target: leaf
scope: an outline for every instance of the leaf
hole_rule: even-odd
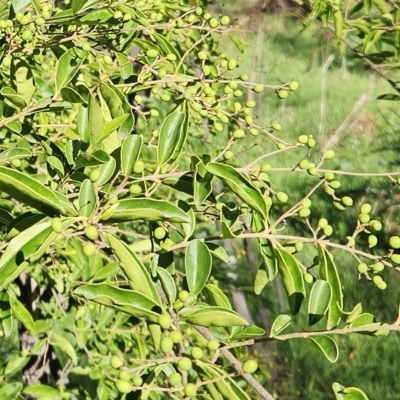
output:
[[[104,280],[109,277],[112,276],[116,275],[121,270],[119,265],[117,262],[113,262],[106,265],[98,271],[95,274],[91,279],[91,281],[100,281]]]
[[[30,206],[46,214],[51,215],[58,213],[70,215],[77,215],[73,211],[73,209],[67,198],[59,193],[57,194],[34,179],[27,175],[18,171],[5,167],[0,166],[0,190],[8,194],[13,198],[22,203]],[[63,207],[68,203],[70,204],[67,208]]]
[[[4,96],[10,103],[16,107],[21,109],[26,107],[26,103],[25,101],[13,88],[9,87],[3,87],[0,92],[2,96]]]
[[[114,173],[116,168],[116,162],[115,158],[111,157],[110,157],[109,161],[108,161],[100,166],[99,171],[100,169],[100,177],[96,182],[96,186],[102,186],[108,182],[110,180]]]
[[[139,318],[145,318],[154,322],[158,322],[159,314],[152,310],[160,305],[141,293],[137,291],[123,289],[107,284],[89,284],[78,287],[74,292],[75,294],[97,303],[112,307]]]
[[[28,268],[29,264],[26,260],[36,251],[51,232],[51,223],[48,221],[38,224],[36,224],[25,230],[10,241],[7,246],[0,259],[0,292],[19,276],[22,272]]]
[[[15,382],[7,384],[1,388],[0,389],[0,398],[3,400],[15,400],[23,388],[23,384],[19,382]]]
[[[322,336],[317,336],[309,337],[310,340],[317,345],[317,346],[323,353],[328,360],[328,361],[332,363],[336,362],[339,356],[338,346],[337,345],[335,341],[330,337],[326,335],[320,335]]]
[[[321,280],[317,280],[314,284],[312,288],[310,293],[308,309],[309,319],[309,324],[312,325],[320,321],[323,317],[327,311],[331,300],[332,294],[331,287],[329,283],[325,281]]]
[[[288,315],[282,314],[275,319],[275,320],[272,325],[271,330],[270,337],[277,338],[279,339],[278,335],[292,323],[292,317]]]
[[[168,221],[182,223],[189,223],[190,221],[189,217],[179,208],[168,201],[153,199],[136,198],[138,199],[131,199],[121,200],[118,207],[114,212],[112,216],[107,222],[124,222],[137,220],[156,221]]]
[[[238,326],[247,326],[248,322],[239,314],[232,310],[220,307],[209,306],[209,307],[195,311],[188,316],[187,315],[186,321],[195,324],[202,326],[217,326],[221,327]]]
[[[162,285],[167,296],[170,304],[172,305],[176,300],[177,291],[174,279],[172,277],[167,270],[163,268],[157,267],[156,270],[157,274],[159,277],[162,283]]]
[[[68,357],[72,361],[73,365],[77,365],[78,363],[78,359],[77,354],[74,348],[70,342],[65,338],[59,334],[54,332],[53,332],[51,336],[51,341],[53,345],[61,349]]]
[[[235,168],[227,165],[211,162],[206,165],[206,170],[221,179],[238,197],[262,216],[267,219],[267,209],[265,200],[261,194],[248,180],[243,174],[237,172]]]
[[[62,396],[58,390],[49,386],[40,384],[35,384],[37,385],[32,385],[24,388],[23,393],[30,396],[37,397],[44,397],[47,399],[62,400]]]
[[[72,11],[74,15],[79,11],[81,10],[84,5],[88,0],[72,0]]]
[[[79,211],[80,215],[87,217],[91,217],[96,207],[96,194],[93,183],[90,179],[85,179],[82,184],[80,189],[79,196]]]
[[[233,336],[234,340],[244,340],[254,338],[265,335],[265,330],[259,327],[255,326],[250,326],[243,329],[237,334]]]
[[[232,309],[232,306],[230,302],[228,297],[225,294],[219,287],[211,283],[206,285],[206,287],[210,294],[216,306],[221,307],[228,309]]]
[[[143,264],[131,250],[127,245],[115,237],[109,234],[105,234],[111,247],[121,263],[121,267],[128,279],[130,287],[149,298],[161,307],[162,303],[156,288],[152,280],[149,272]]]
[[[256,276],[254,282],[254,291],[256,295],[259,295],[267,284],[268,284],[269,281],[268,276],[266,271],[260,268],[257,271]]]
[[[13,58],[13,63],[11,69],[11,77],[12,85],[18,94],[24,101],[28,106],[31,101],[36,89],[33,75],[29,65],[25,60]]]
[[[382,100],[396,101],[400,101],[400,95],[391,93],[387,94],[384,94],[377,97],[377,99]]]
[[[120,153],[121,165],[121,171],[123,175],[128,176],[132,171],[134,163],[136,162],[139,156],[141,149],[142,144],[142,140],[140,135],[128,135],[124,140],[122,144]]]
[[[211,272],[212,260],[210,252],[207,246],[201,241],[197,240],[193,240],[186,249],[185,258],[185,264],[186,280],[190,293],[197,295],[201,292],[208,279]]]
[[[7,363],[7,364],[4,369],[4,375],[12,375],[20,371],[27,365],[30,360],[31,356],[25,356],[20,353],[16,355]]]
[[[371,11],[372,4],[372,0],[363,0],[364,4],[365,12],[368,13]]]
[[[87,56],[89,52],[83,50],[78,47],[72,47],[62,55],[57,62],[55,84],[57,92],[60,92],[73,78],[80,68],[81,65]]]
[[[239,36],[232,34],[228,34],[228,36],[233,43],[240,52],[243,53],[244,51],[245,46],[242,40]]]
[[[14,316],[29,332],[32,336],[36,336],[36,329],[34,321],[30,313],[29,312],[21,302],[16,299],[12,297],[10,297],[9,301]]]
[[[321,277],[331,285],[332,295],[328,311],[327,329],[331,329],[338,325],[341,319],[341,310],[343,307],[343,298],[341,284],[339,276],[337,270],[336,266],[330,253],[319,244],[318,248],[320,268]]]
[[[206,244],[210,251],[213,257],[217,258],[225,263],[228,263],[229,259],[225,249],[221,246],[220,246],[215,243],[209,242],[204,243]]]
[[[113,119],[105,124],[100,134],[97,138],[93,145],[97,145],[103,141],[110,135],[120,127],[124,121],[128,118],[129,114],[123,114]]]
[[[97,101],[94,96],[89,96],[88,115],[88,123],[89,121],[88,130],[90,143],[93,147],[93,143],[97,143],[98,137],[100,136],[104,126],[104,121],[102,109]]]
[[[178,111],[170,114],[166,117],[161,127],[159,132],[158,153],[158,164],[161,165],[165,164],[171,159],[176,147],[180,140],[180,129],[185,118],[185,113]]]
[[[278,268],[282,278],[282,282],[287,294],[291,311],[293,315],[297,314],[301,306],[303,300],[306,294],[304,284],[303,275],[301,269],[296,260],[291,254],[286,251],[282,249],[276,249],[277,256],[278,260]]]
[[[346,388],[337,382],[333,383],[332,388],[334,392],[336,400],[369,400],[367,396],[361,389],[354,387],[350,387]]]
[[[115,52],[116,57],[118,61],[119,67],[119,73],[121,74],[121,78],[125,80],[128,79],[133,72],[133,66],[131,60],[129,60],[127,56],[122,53],[118,52]]]

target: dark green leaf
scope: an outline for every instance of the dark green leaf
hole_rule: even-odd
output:
[[[82,184],[80,189],[79,196],[79,213],[83,216],[90,217],[93,213],[96,207],[96,194],[93,183],[90,179],[86,179]]]
[[[177,291],[174,279],[172,277],[167,270],[163,268],[157,267],[156,270],[157,274],[159,277],[161,281],[164,290],[168,298],[170,304],[172,305],[176,300]]]
[[[123,175],[129,175],[132,171],[134,163],[136,162],[139,156],[142,144],[142,140],[140,135],[128,135],[122,143],[120,155],[121,161],[121,171]]]
[[[290,325],[292,321],[292,317],[288,315],[282,314],[277,317],[273,323],[271,330],[270,337],[275,337],[279,338],[279,334]]]
[[[100,169],[100,177],[96,182],[96,186],[101,186],[105,184],[110,180],[114,173],[116,168],[116,160],[112,157],[110,157],[109,161],[108,161],[100,166],[99,171]]]
[[[185,113],[178,111],[170,114],[166,117],[160,129],[159,135],[158,152],[158,161],[159,165],[165,164],[171,159],[174,152],[180,140],[180,133],[183,122],[185,118]]]
[[[59,59],[57,63],[56,70],[56,78],[55,83],[57,92],[60,92],[73,78],[79,69],[82,63],[89,53],[77,47],[72,47],[62,55]]]
[[[321,280],[317,280],[314,284],[312,288],[310,293],[308,309],[309,319],[309,325],[313,325],[321,320],[327,311],[331,300],[332,294],[331,287],[329,283],[325,281]]]
[[[23,384],[19,382],[15,382],[7,384],[0,389],[0,398],[3,400],[15,400],[23,388]]]
[[[330,337],[326,335],[322,335],[320,336],[315,336],[307,338],[309,339],[316,344],[318,348],[322,351],[326,358],[332,363],[336,362],[339,356],[339,352],[338,347],[335,341]]]
[[[18,94],[24,101],[28,105],[29,105],[34,94],[36,89],[33,75],[29,65],[25,60],[21,59],[15,59],[14,57],[11,72],[11,76],[12,85]]]
[[[225,308],[209,306],[203,309],[198,310],[192,313],[186,318],[187,322],[188,322],[202,326],[218,326],[222,327],[237,326],[247,326],[248,322],[239,314],[232,310],[229,310]]]
[[[225,308],[230,309],[232,309],[232,307],[228,297],[225,294],[219,287],[213,284],[207,284],[206,287],[210,294],[216,306]]]
[[[190,293],[197,295],[201,292],[209,277],[211,271],[212,261],[210,252],[207,246],[202,242],[198,240],[193,240],[186,249],[185,258],[185,264],[186,280]]]

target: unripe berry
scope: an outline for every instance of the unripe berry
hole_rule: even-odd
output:
[[[160,347],[161,351],[166,354],[170,352],[172,352],[171,351],[173,347],[173,342],[170,337],[165,337],[161,340]]]
[[[24,30],[21,35],[21,37],[24,41],[28,42],[32,40],[32,32],[29,30]]]
[[[257,93],[261,93],[264,89],[265,88],[261,85],[258,85],[254,86],[253,90]]]
[[[123,13],[121,11],[117,10],[118,11],[115,11],[113,16],[115,19],[119,19],[123,18]]]
[[[361,206],[360,213],[365,214],[369,214],[372,208],[371,204],[367,203],[365,203]]]
[[[373,264],[372,268],[374,272],[380,272],[384,270],[385,266],[382,262],[378,262],[374,264]]]
[[[56,217],[57,218],[53,218],[52,221],[51,226],[53,231],[57,233],[60,233],[62,230],[62,222],[60,218]]]
[[[182,380],[182,375],[180,373],[174,372],[176,373],[171,374],[168,380],[169,380],[169,384],[174,387],[175,387],[181,384],[183,379]]]
[[[400,237],[398,236],[391,236],[389,240],[389,246],[394,249],[399,249],[400,247]]]
[[[182,370],[189,370],[192,366],[192,361],[187,357],[183,357],[179,360],[178,364],[178,368]]]
[[[210,75],[211,71],[211,70],[210,66],[206,65],[205,64],[202,68],[202,71],[205,76],[206,76]]]
[[[200,60],[206,60],[207,58],[207,53],[203,51],[200,51],[197,55]]]
[[[97,228],[91,225],[89,225],[84,228],[84,232],[87,238],[94,241],[95,240],[97,240],[99,236],[99,232],[98,232]]]
[[[235,131],[234,130],[233,137],[237,139],[242,138],[245,136],[245,132],[243,130],[239,129]]]
[[[306,135],[300,135],[297,139],[298,142],[304,144],[308,142],[308,136]]]
[[[166,231],[163,227],[158,227],[154,230],[153,234],[156,239],[159,240],[163,239],[165,237],[167,232]]]
[[[220,343],[217,341],[215,340],[211,340],[207,342],[207,348],[212,351],[213,351],[217,350],[220,346]]]
[[[311,210],[308,208],[303,208],[299,210],[299,216],[303,218],[304,218],[308,217],[311,213]]]
[[[117,380],[115,383],[117,389],[119,393],[126,394],[124,393],[129,393],[132,391],[132,387],[130,383],[126,381],[122,380]]]
[[[316,143],[316,142],[314,138],[309,138],[307,142],[307,145],[310,149],[311,148],[315,147]]]
[[[387,283],[383,281],[381,282],[380,283],[376,285],[378,289],[383,290],[385,290],[387,287]]]
[[[178,297],[181,302],[182,300],[182,303],[185,303],[188,299],[190,295],[188,291],[184,290],[182,290],[178,293]],[[223,203],[219,203],[222,204],[223,206]]]
[[[12,165],[16,168],[20,168],[22,164],[21,160],[19,159],[13,159],[11,162]]]
[[[294,81],[292,81],[289,86],[292,91],[293,91],[297,90],[299,86],[298,82]]]
[[[382,223],[380,221],[376,220],[371,220],[369,223],[372,229],[374,229],[376,231],[380,231],[382,228]]]
[[[323,158],[326,159],[331,159],[335,157],[335,152],[332,150],[329,149],[325,151]]]
[[[142,386],[143,382],[143,378],[139,376],[135,376],[132,381],[132,382],[135,387],[139,387]]]
[[[304,273],[304,280],[305,282],[310,284],[312,283],[314,279],[312,275],[310,273],[306,273],[305,275]]]
[[[201,359],[203,356],[203,350],[199,347],[193,347],[191,351],[191,355],[193,359]]]
[[[7,68],[11,66],[12,58],[9,56],[5,56],[2,60],[2,65]]]
[[[374,275],[372,279],[374,284],[377,285],[381,283],[382,281],[383,283],[383,280],[381,276],[377,275]]]
[[[277,123],[275,123],[272,125],[272,129],[277,130],[275,131],[280,131],[282,128],[281,124]]]
[[[159,111],[155,109],[151,109],[150,111],[150,115],[153,117],[158,117],[159,115]]]
[[[136,174],[141,174],[144,170],[144,162],[142,160],[138,160],[134,163],[133,168],[133,172]]]
[[[396,264],[400,264],[400,254],[392,254],[390,257],[390,259],[392,262]]]
[[[171,333],[170,331],[169,337],[172,341],[172,342],[176,344],[176,343],[180,343],[182,341],[183,337],[182,333],[179,331],[172,331]]]
[[[112,56],[107,55],[106,54],[103,58],[104,63],[107,65],[112,65],[113,61],[111,57]]]
[[[318,226],[322,229],[324,229],[328,224],[328,220],[325,218],[321,218],[318,223]]]
[[[39,17],[35,20],[35,24],[38,26],[43,26],[45,23],[45,19],[43,17]]]
[[[163,314],[159,316],[159,318],[158,322],[160,326],[164,329],[168,329],[170,328],[172,323],[171,318],[168,314]]]
[[[226,151],[224,154],[224,156],[225,160],[229,160],[233,158],[234,154],[232,151]]]
[[[299,164],[299,168],[303,170],[307,169],[308,167],[309,169],[309,161],[306,159],[302,160]]]
[[[365,263],[360,263],[357,267],[358,272],[360,273],[364,273],[368,271],[368,269],[369,269],[367,264]]]
[[[197,387],[192,383],[187,383],[184,388],[184,392],[187,397],[192,397],[196,396],[197,391]]]
[[[215,28],[219,25],[219,23],[217,19],[215,18],[211,18],[209,21],[209,23],[210,27],[214,29]]]
[[[229,25],[230,21],[230,18],[227,16],[223,16],[220,20],[220,24],[223,26]]]
[[[243,371],[246,373],[251,374],[255,372],[258,368],[258,364],[257,361],[253,360],[247,360],[243,365]]]
[[[151,49],[146,52],[146,56],[150,58],[154,58],[158,56],[158,50],[154,49]]]
[[[228,69],[231,70],[235,69],[237,67],[237,63],[235,59],[230,59],[228,62]]]
[[[111,359],[111,366],[116,369],[119,369],[123,364],[123,362],[120,357],[114,355]]]
[[[132,184],[129,189],[130,193],[133,195],[137,195],[141,193],[142,193],[142,189],[140,185],[138,184]]]
[[[129,372],[122,370],[121,372],[120,370],[119,376],[118,374],[119,379],[125,381],[130,382],[131,378],[131,376]]]
[[[370,216],[367,214],[360,214],[359,217],[360,222],[364,224],[368,223],[370,220]]]
[[[285,90],[281,90],[277,92],[278,97],[281,99],[286,99],[288,96],[288,92]]]
[[[330,236],[333,232],[333,227],[329,225],[327,225],[323,230],[324,235],[326,236]]]
[[[255,101],[247,101],[246,103],[246,107],[250,108],[254,108],[256,105]]]
[[[276,195],[277,199],[282,203],[286,203],[288,200],[288,195],[286,193],[282,192],[277,192]]]
[[[96,169],[92,171],[90,175],[90,180],[93,182],[95,182],[100,178],[101,174],[100,170],[98,169]]]
[[[88,243],[83,246],[83,253],[88,257],[89,257],[93,256],[96,252],[96,246],[92,243]]]
[[[344,205],[348,207],[352,206],[353,204],[353,200],[352,198],[348,196],[344,196],[341,200]]]
[[[374,235],[369,235],[368,238],[368,242],[369,248],[371,248],[377,245],[378,241],[378,238]]]

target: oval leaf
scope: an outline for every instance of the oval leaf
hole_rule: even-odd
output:
[[[186,279],[190,293],[197,295],[201,292],[209,277],[211,270],[212,260],[210,252],[207,246],[202,242],[198,240],[193,240],[186,249],[185,258],[185,265]]]
[[[290,325],[292,321],[292,317],[288,315],[282,314],[277,317],[273,323],[271,330],[270,337],[277,337],[281,331],[282,332],[285,329]]]
[[[211,307],[213,306],[198,310],[190,314],[186,319],[188,322],[202,326],[218,326],[222,327],[237,326],[247,326],[248,322],[239,314],[232,310],[220,307]]]
[[[56,90],[59,92],[70,82],[79,69],[82,63],[89,53],[77,47],[72,47],[62,55],[58,61],[56,69],[56,80],[55,82],[56,86]]]
[[[326,335],[323,335],[319,336],[309,337],[310,340],[317,345],[317,346],[323,353],[328,360],[332,363],[336,362],[338,358],[339,354],[338,347],[335,341],[330,337]]]
[[[309,319],[309,324],[312,325],[316,323],[321,320],[327,311],[331,300],[332,294],[331,287],[329,283],[325,281],[321,280],[317,280],[314,284],[312,288],[310,293],[308,309]]]
[[[206,166],[207,171],[216,176],[220,179],[243,201],[250,207],[260,214],[265,218],[267,218],[267,209],[265,201],[262,195],[250,182],[245,176],[237,171],[234,167],[217,163],[208,163]]]
[[[172,277],[167,270],[163,268],[158,267],[157,266],[156,271],[162,283],[163,288],[167,295],[170,304],[174,303],[176,299],[177,291],[174,279]]]
[[[96,205],[96,195],[93,183],[90,179],[85,179],[82,184],[80,189],[79,196],[79,214],[86,217],[90,217],[93,213],[95,209]]]
[[[29,312],[21,302],[16,299],[12,297],[10,297],[9,302],[14,316],[29,332],[32,336],[36,336],[36,329],[34,321],[30,313]]]
[[[336,400],[369,400],[367,396],[361,389],[354,387],[350,387],[346,388],[340,384],[336,382],[332,384],[332,388],[334,392]]]
[[[134,163],[136,162],[139,156],[142,144],[142,140],[140,135],[130,135],[122,143],[120,156],[121,160],[121,171],[123,175],[129,175],[132,171]]]
[[[74,365],[77,365],[78,361],[78,358],[75,350],[71,343],[65,338],[59,334],[53,332],[51,337],[52,343],[55,346],[60,348],[71,360]]]
[[[158,152],[158,162],[160,166],[168,162],[171,158],[177,146],[180,141],[180,133],[182,124],[185,118],[185,113],[178,111],[172,113],[167,116],[162,125],[160,129],[159,135]]]

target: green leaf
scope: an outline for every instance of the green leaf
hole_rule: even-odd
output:
[[[339,276],[337,270],[336,266],[333,261],[331,254],[323,247],[319,244],[318,248],[320,268],[321,277],[331,285],[332,295],[328,311],[327,329],[331,329],[338,325],[341,319],[341,311],[343,307],[343,298],[341,284]]]
[[[65,174],[64,166],[60,159],[54,156],[49,156],[47,159],[48,164],[54,169],[56,170],[61,177],[63,177]]]
[[[3,87],[0,92],[2,96],[3,96],[14,106],[18,108],[25,108],[27,104],[26,103],[25,101],[13,88],[9,87]]]
[[[12,161],[10,160],[14,159],[22,159],[31,157],[32,153],[28,150],[23,148],[13,148],[9,150],[5,150],[0,153],[0,163]]]
[[[63,99],[64,100],[70,103],[76,103],[74,104],[85,103],[85,105],[88,101],[89,95],[89,91],[86,86],[82,85],[77,85],[77,86],[73,88],[69,87],[65,87],[61,89],[60,94]]]
[[[216,306],[221,307],[228,309],[232,309],[232,307],[228,297],[225,294],[219,287],[213,284],[207,284],[206,287],[210,294]]]
[[[364,4],[365,12],[368,13],[371,11],[372,4],[372,0],[363,0]]]
[[[176,300],[177,291],[174,279],[172,277],[167,270],[163,268],[157,267],[156,270],[157,274],[159,277],[162,283],[162,285],[167,296],[170,304],[172,305]]]
[[[109,223],[116,222],[124,222],[137,220],[156,221],[168,221],[182,223],[189,223],[190,221],[189,217],[179,208],[167,201],[154,199],[136,198],[138,199],[131,199],[121,200],[118,207],[114,212],[112,216],[108,221]]]
[[[76,352],[74,348],[70,342],[65,338],[59,334],[54,332],[53,332],[51,336],[51,339],[52,345],[57,347],[68,356],[68,358],[72,361],[73,365],[77,365],[78,363],[78,357]]]
[[[12,215],[6,211],[2,209],[0,209],[0,224],[4,225],[8,227],[9,225],[14,219]]]
[[[80,189],[79,196],[79,211],[80,215],[87,217],[91,217],[96,207],[96,194],[95,189],[93,183],[90,179],[85,179],[82,184]]]
[[[185,113],[179,111],[173,112],[166,117],[160,129],[159,135],[158,150],[158,164],[161,165],[165,164],[171,159],[174,152],[180,140],[180,130],[183,122],[185,118]]]
[[[186,321],[195,324],[202,326],[217,326],[221,327],[238,326],[247,326],[248,322],[239,314],[232,310],[220,307],[209,306],[209,307],[195,311],[188,316],[187,315]]]
[[[310,340],[317,345],[317,346],[323,353],[328,360],[332,363],[336,362],[339,356],[339,352],[338,347],[335,341],[330,337],[326,335],[320,335],[322,336],[317,336],[309,337]]]
[[[29,264],[26,260],[36,251],[51,232],[51,223],[49,221],[37,224],[25,230],[10,241],[7,246],[0,259],[0,292],[11,282],[19,276],[22,272],[28,268]]]
[[[116,168],[116,162],[115,158],[111,157],[110,157],[109,161],[108,161],[100,166],[99,171],[100,169],[100,177],[96,182],[96,186],[101,186],[105,184],[110,180],[114,173]]]
[[[201,292],[208,279],[211,272],[212,260],[210,252],[207,246],[202,242],[198,240],[193,240],[186,249],[185,258],[185,264],[186,280],[190,293],[197,295]]]
[[[12,375],[20,371],[27,365],[30,360],[31,356],[25,356],[19,353],[19,354],[15,355],[7,364],[4,370],[4,375]]]
[[[73,78],[78,71],[81,65],[89,53],[77,47],[72,47],[62,55],[59,59],[57,63],[56,70],[56,76],[55,83],[57,92],[60,92]]]
[[[112,307],[139,318],[145,318],[154,322],[158,322],[159,314],[152,310],[160,305],[137,291],[123,289],[107,284],[90,284],[81,286],[74,291],[75,294],[97,303]]]
[[[29,65],[25,60],[13,58],[13,63],[11,68],[11,72],[10,76],[13,88],[15,89],[18,94],[24,101],[28,106],[31,101],[36,89],[33,75]]]
[[[23,384],[19,382],[15,382],[7,384],[0,389],[0,398],[3,400],[15,400],[23,388]]]
[[[195,170],[193,176],[193,193],[194,201],[196,205],[200,205],[204,203],[204,202],[208,197],[212,191],[212,178],[213,178],[212,174],[208,173],[203,163],[196,157],[192,157],[192,162],[195,166],[194,168]]]
[[[302,302],[306,295],[302,271],[295,258],[291,254],[284,250],[280,249],[276,249],[277,256],[278,260],[278,267],[280,274],[282,278],[282,282],[287,294],[291,311],[293,315],[297,314],[301,306]]]
[[[97,145],[103,141],[110,135],[120,127],[124,121],[128,118],[129,114],[124,114],[115,118],[108,122],[104,125],[102,130],[96,141],[92,145]]]
[[[204,244],[206,244],[210,251],[213,257],[214,257],[224,262],[224,263],[228,263],[229,259],[225,249],[221,246],[211,242],[207,242]]]
[[[23,393],[30,396],[37,397],[44,397],[47,399],[62,400],[62,396],[58,390],[46,385],[38,384],[30,386],[24,388]]]
[[[275,320],[272,325],[271,330],[270,337],[276,337],[279,339],[278,335],[292,323],[292,317],[288,315],[282,314],[275,319]]]
[[[93,95],[89,97],[88,114],[88,123],[89,121],[88,130],[89,136],[91,145],[98,142],[98,137],[100,136],[104,126],[104,121],[102,108]]]
[[[243,53],[245,48],[244,43],[240,37],[236,35],[232,34],[228,34],[228,36],[233,43],[240,52]]]
[[[254,291],[256,295],[259,295],[267,284],[268,284],[269,281],[268,276],[266,271],[260,268],[257,271],[256,276],[254,282]]]
[[[176,56],[176,60],[172,61],[171,62],[175,69],[176,69],[177,66],[181,58],[181,56],[174,45],[170,42],[168,40],[165,36],[157,33],[153,33],[152,35],[157,42],[164,55],[170,54],[174,54]],[[184,67],[184,63],[181,63],[179,70],[174,72],[184,73],[185,71]]]
[[[72,11],[74,15],[79,11],[81,10],[84,5],[88,0],[72,0]]]
[[[136,162],[139,156],[141,150],[142,144],[142,140],[140,135],[128,135],[124,140],[122,144],[120,153],[121,165],[121,171],[123,175],[128,176],[132,171],[134,163]]]
[[[104,280],[109,277],[116,275],[121,270],[119,265],[117,262],[113,262],[106,265],[98,271],[95,274],[91,279],[91,281],[100,281]]]
[[[243,329],[237,334],[233,336],[234,340],[244,340],[254,338],[265,335],[265,330],[259,327],[255,326],[250,326]]]
[[[72,207],[67,198],[60,194],[57,194],[34,179],[27,175],[18,171],[5,167],[0,167],[0,190],[8,194],[13,198],[22,203],[30,206],[46,214],[51,215],[55,213],[58,213],[70,215],[77,215],[73,211]],[[70,204],[69,208],[65,208],[65,203]]]
[[[327,311],[331,300],[332,294],[331,287],[329,283],[325,281],[321,280],[317,280],[314,284],[312,288],[310,293],[308,309],[309,319],[309,325],[313,325],[321,320]]]
[[[115,52],[116,57],[118,61],[119,67],[119,71],[117,71],[121,74],[121,78],[125,80],[128,79],[133,72],[133,65],[131,61],[127,56],[122,53],[118,52]]]
[[[109,234],[106,234],[109,244],[120,261],[121,267],[128,279],[130,287],[138,292],[143,294],[160,306],[162,303],[157,290],[148,270],[127,245],[115,237]]]
[[[350,387],[346,388],[337,382],[333,383],[332,388],[334,392],[336,400],[369,400],[367,396],[361,389],[354,387]]]
[[[267,219],[267,209],[265,200],[261,194],[242,173],[237,172],[235,168],[227,165],[211,162],[206,165],[207,171],[221,179],[238,197],[262,216]]]
[[[34,321],[30,313],[29,312],[21,302],[16,299],[12,297],[10,297],[9,302],[14,316],[29,332],[32,336],[36,336],[36,329]]]

